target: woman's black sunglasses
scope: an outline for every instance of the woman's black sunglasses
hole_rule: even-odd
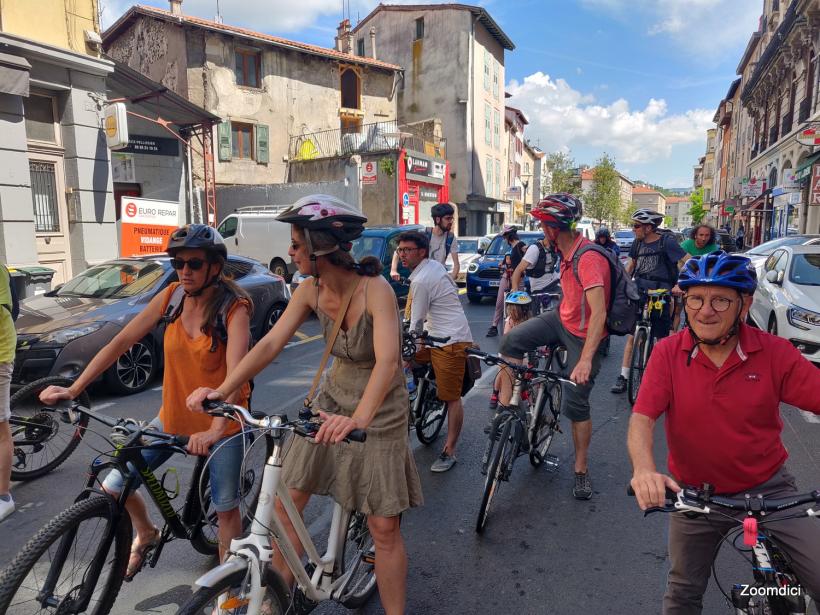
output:
[[[192,271],[197,271],[201,269],[206,262],[204,259],[194,258],[186,260],[179,258],[172,258],[170,261],[172,268],[176,270],[181,270],[185,267],[186,263]]]

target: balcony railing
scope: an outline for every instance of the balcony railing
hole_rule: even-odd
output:
[[[798,122],[801,123],[807,120],[809,117],[811,109],[811,98],[804,98],[799,105],[799,109]]]
[[[793,122],[793,112],[790,112],[785,115],[783,119],[782,124],[781,135],[787,135],[792,130]]]
[[[446,157],[446,139],[416,134],[413,127],[401,126],[395,121],[362,124],[358,129],[346,130],[334,129],[304,134],[290,137],[288,157],[292,161],[300,161],[329,158],[387,151],[397,151],[404,148],[426,153],[431,156]]]

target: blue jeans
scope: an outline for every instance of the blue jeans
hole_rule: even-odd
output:
[[[217,441],[212,447],[213,452],[207,465],[210,475],[211,497],[212,504],[216,512],[225,512],[238,508],[240,500],[240,472],[244,453],[243,438],[238,433]],[[150,449],[140,452],[152,472],[163,464],[174,454],[171,450]],[[113,469],[103,481],[103,488],[110,493],[119,493],[122,489],[125,479],[119,470]],[[164,431],[158,416],[146,426],[151,430]],[[130,463],[131,475],[141,480],[135,467]]]

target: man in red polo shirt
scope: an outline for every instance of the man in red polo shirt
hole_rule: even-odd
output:
[[[705,483],[712,484],[716,494],[741,497],[745,494],[784,497],[797,492],[794,479],[784,465],[788,455],[781,439],[782,423],[779,407],[782,401],[820,415],[820,372],[786,340],[744,325],[756,285],[755,271],[747,257],[718,252],[690,259],[680,272],[678,286],[686,292],[684,299],[688,329],[658,342],[652,353],[630,421],[628,443],[634,474],[631,482],[641,509],[663,505],[666,486],[678,492],[681,484],[700,488]],[[663,610],[664,615],[700,614],[717,545],[738,524],[716,516],[691,518],[676,513],[670,516],[669,551],[671,565]],[[820,523],[807,517],[770,523],[767,527],[788,556],[803,588],[816,602],[820,597]],[[657,471],[652,448],[654,424],[665,413],[669,476]]]
[[[589,398],[602,357],[598,346],[605,335],[606,312],[609,302],[611,281],[609,263],[605,257],[594,251],[585,251],[578,260],[578,280],[572,270],[572,261],[579,248],[592,243],[575,230],[575,226],[582,216],[582,203],[570,194],[553,194],[546,196],[530,214],[539,220],[545,236],[562,255],[560,274],[563,297],[558,313],[549,311],[516,326],[501,340],[500,353],[511,360],[522,360],[525,353],[546,345],[560,344],[567,349],[567,363],[571,371],[569,378],[577,384],[563,389],[563,412],[572,422],[573,440],[575,447],[575,480],[573,494],[576,499],[591,499],[592,489],[588,468],[588,451],[592,433]],[[508,404],[512,393],[509,379],[503,378],[499,397],[502,404]]]

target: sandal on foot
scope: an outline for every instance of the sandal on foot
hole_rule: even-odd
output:
[[[133,541],[128,564],[124,580],[129,583],[134,577],[143,567],[147,556],[149,552],[158,546],[161,540],[161,531],[154,527],[153,536],[147,543],[138,543],[138,538]]]

